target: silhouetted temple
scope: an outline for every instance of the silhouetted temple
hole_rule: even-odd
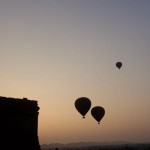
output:
[[[0,149],[5,150],[40,150],[40,147],[37,133],[38,131],[38,117],[39,111],[38,113],[39,108],[37,102],[38,101],[28,100],[27,98],[19,99],[3,97],[0,97]]]

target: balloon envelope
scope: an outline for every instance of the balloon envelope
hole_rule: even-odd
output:
[[[105,109],[103,107],[97,106],[95,108],[94,106],[91,110],[91,114],[96,121],[98,121],[98,125],[105,114]]]
[[[116,65],[118,69],[119,67],[119,70],[122,66],[122,62],[117,62]]]
[[[85,116],[89,110],[91,106],[91,102],[90,99],[89,99],[85,97],[82,97],[78,98],[75,102],[75,107],[79,113],[83,116],[84,119],[85,117]]]

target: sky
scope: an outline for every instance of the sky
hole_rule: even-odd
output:
[[[86,142],[90,141],[97,142],[127,141],[132,142],[150,142],[150,120],[149,116],[150,112],[150,45],[150,0],[51,0],[0,0],[0,86],[0,96],[19,98],[25,97],[31,100],[37,100],[40,108],[38,122],[38,134],[40,144],[47,143],[66,143],[83,141]],[[87,97],[91,100],[92,104],[91,108],[95,106],[101,106],[105,108],[105,115],[99,126],[92,116],[90,110],[84,120],[75,108],[74,104],[75,100],[80,97]],[[115,65],[117,61],[121,61],[123,65],[120,71]]]

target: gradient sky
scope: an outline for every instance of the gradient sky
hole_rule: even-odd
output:
[[[0,67],[1,71],[0,76],[0,95],[8,97],[21,98],[26,97],[32,100],[37,100],[40,107],[38,135],[41,144],[57,142],[62,143],[85,141],[119,141],[142,142],[150,142],[150,51],[150,0],[0,0]],[[88,111],[86,119],[82,119],[81,115],[77,112],[74,106],[75,99],[83,96],[90,98],[92,102],[92,107],[99,105],[105,108],[106,113],[99,126]],[[123,61],[123,66],[120,71],[114,66],[117,61]]]

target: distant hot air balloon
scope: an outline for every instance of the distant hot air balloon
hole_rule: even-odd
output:
[[[85,97],[82,97],[78,98],[75,102],[75,107],[79,113],[83,116],[84,119],[85,117],[85,116],[89,110],[91,106],[91,102],[90,99],[89,99]]]
[[[119,70],[122,66],[122,62],[117,62],[116,65],[118,69],[119,67]]]
[[[105,114],[105,112],[104,108],[100,106],[95,106],[97,107],[93,107],[91,110],[91,114],[96,121],[98,121],[98,123],[99,125],[101,120]]]

